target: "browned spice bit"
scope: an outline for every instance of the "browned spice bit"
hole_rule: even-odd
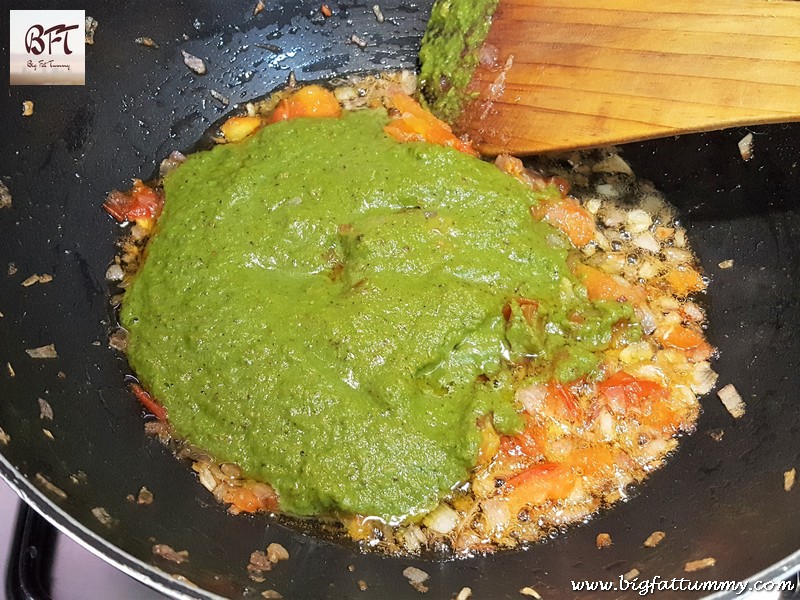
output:
[[[28,117],[33,115],[34,111],[34,104],[31,100],[27,100],[22,102],[23,110],[22,115]]]
[[[526,586],[519,590],[519,593],[523,595],[532,597],[538,600],[542,600],[541,596],[535,589]]]
[[[184,64],[191,70],[198,75],[204,75],[207,71],[206,66],[203,60],[183,50],[181,51],[183,58]]]
[[[324,3],[320,6],[320,11],[325,18],[328,18],[332,16],[332,11],[328,5]]]
[[[385,20],[384,16],[379,5],[375,4],[374,6],[373,4],[372,10],[375,16],[378,23],[383,23]]]
[[[599,533],[596,538],[596,547],[599,549],[610,547],[612,544],[612,539],[609,533]]]
[[[701,570],[715,566],[716,562],[716,559],[712,557],[705,558],[693,561],[687,562],[684,567],[684,572],[693,572]]]
[[[650,534],[643,544],[644,547],[651,548],[656,547],[666,536],[665,532],[661,531],[655,531]]]
[[[85,44],[92,45],[94,44],[94,36],[98,26],[98,22],[90,16],[85,16]]]
[[[6,445],[10,442],[11,438],[1,427],[0,430],[0,444],[5,445]]]
[[[363,50],[367,46],[367,42],[362,38],[354,34],[354,35],[351,36],[350,41],[352,43],[358,47]]]
[[[360,580],[357,582],[358,588],[359,586],[360,591],[365,591],[368,589],[368,585],[367,584],[364,580]]]
[[[42,275],[34,274],[25,279],[21,284],[24,287],[29,287],[37,283],[41,283],[44,284],[53,281],[53,276],[46,273]]]
[[[752,133],[748,133],[738,142],[738,146],[741,156],[744,161],[749,161],[753,156],[754,138]]]
[[[263,0],[258,0],[258,1],[253,11],[254,16],[260,13],[265,7]]]
[[[716,429],[708,432],[707,433],[711,439],[715,441],[716,442],[721,442],[724,436],[724,430],[722,429]]]
[[[138,37],[133,41],[137,44],[152,48],[159,48],[158,44],[150,37]]]
[[[291,88],[295,88],[297,85],[297,81],[295,73],[292,69],[289,73],[287,80],[287,87],[291,89]]]
[[[267,554],[261,551],[253,551],[250,556],[250,561],[247,568],[250,579],[256,582],[261,582],[265,581],[264,574],[272,569],[273,564],[267,556]]]
[[[17,272],[17,268],[14,262],[8,264],[8,267],[7,272],[9,276],[14,276]]]
[[[730,414],[736,419],[740,418],[745,414],[746,410],[744,402],[741,396],[733,384],[728,384],[718,390],[717,394],[723,404]]]
[[[57,353],[53,343],[47,345],[35,348],[29,349],[24,350],[31,358],[38,359],[48,359],[57,358]]]
[[[425,593],[428,591],[428,587],[423,583],[429,579],[429,574],[422,570],[412,566],[405,568],[403,574],[408,580],[410,585],[420,593]]]
[[[45,419],[52,420],[54,415],[51,405],[45,400],[41,398],[38,398],[38,402],[40,409],[40,419]]]
[[[796,469],[792,468],[784,473],[784,489],[787,493],[794,487],[796,478]]]
[[[35,475],[35,480],[45,491],[49,492],[55,496],[60,500],[66,500],[68,496],[63,490],[53,484],[44,476],[40,473],[37,472]]]
[[[289,559],[289,554],[285,547],[280,544],[276,543],[271,543],[267,548],[267,556],[270,562],[276,564],[281,561]]]
[[[123,352],[127,349],[128,341],[128,332],[123,328],[119,328],[111,334],[108,342],[110,348]]]
[[[6,366],[10,377],[15,377],[16,374],[10,362],[9,363],[8,361]]]
[[[67,379],[66,378],[66,374],[62,371],[59,371],[57,374],[58,379],[63,380]]]
[[[125,497],[127,501],[132,503],[136,501],[136,498],[132,495],[134,494],[129,494]]]
[[[137,504],[142,505],[148,505],[152,504],[154,497],[151,491],[144,485],[139,491],[136,500]]]
[[[4,182],[0,181],[0,209],[10,207],[12,202],[12,197],[10,191]]]
[[[274,590],[266,590],[261,593],[262,597],[268,600],[281,600],[284,598],[282,594]]]
[[[155,544],[152,548],[152,553],[176,564],[181,564],[188,561],[189,554],[187,550],[176,551],[168,545],[164,544]]]
[[[635,568],[634,568],[629,571],[623,575],[623,579],[626,581],[630,581],[637,578],[640,574],[639,570]]]
[[[729,269],[733,267],[734,265],[734,260],[732,259],[728,259],[718,263],[718,267],[721,269]]]
[[[355,565],[351,564],[352,565],[348,565],[348,571],[350,572],[354,572],[356,568]]]
[[[467,600],[472,596],[472,592],[471,588],[467,587],[463,587],[455,598],[455,600]]]
[[[43,428],[42,431],[45,436],[46,437],[51,440],[55,442],[55,438],[51,431]]]
[[[230,102],[229,98],[220,93],[213,89],[209,90],[211,96],[218,101],[224,106],[228,106]]]

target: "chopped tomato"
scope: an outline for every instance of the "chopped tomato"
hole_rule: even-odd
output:
[[[168,416],[166,408],[156,400],[146,391],[140,386],[140,385],[133,383],[130,387],[137,399],[147,411],[154,415],[159,420],[163,422],[167,421]]]
[[[234,116],[227,119],[220,128],[223,135],[228,142],[236,142],[240,141],[253,133],[264,125],[263,118],[256,116]]]
[[[573,450],[568,459],[570,464],[580,475],[591,478],[598,477],[603,477],[609,474],[613,469],[615,465],[615,457],[610,447],[604,444],[591,446],[587,448]]]
[[[103,207],[117,222],[147,220],[156,220],[163,209],[163,198],[160,192],[148,186],[138,179],[134,179],[134,186],[127,192],[122,192],[115,190],[109,193]]]
[[[692,361],[707,360],[713,352],[712,346],[705,340],[701,332],[691,328],[678,324],[673,324],[665,329],[656,331],[655,335],[664,347],[680,349],[684,351],[688,359]]]
[[[263,508],[262,503],[253,491],[244,487],[230,487],[223,496],[223,501],[232,505],[243,512],[256,512]]]
[[[567,498],[572,492],[576,484],[575,476],[568,467],[560,463],[546,462],[534,465],[516,475],[507,481],[501,492],[513,498],[514,504],[541,504],[547,501],[555,501]]]
[[[667,328],[656,332],[657,337],[662,344],[667,347],[689,350],[697,348],[707,344],[703,336],[699,331],[677,324],[673,324]]]
[[[453,134],[449,125],[434,116],[409,96],[402,94],[394,94],[390,100],[401,114],[398,118],[393,119],[384,127],[384,131],[392,137],[401,142],[420,141],[450,147],[465,153],[477,156],[477,152],[472,148],[471,143],[465,142]]]
[[[681,427],[682,423],[682,412],[674,409],[665,402],[656,402],[639,416],[639,421],[644,425],[651,427],[668,434],[676,433]]]
[[[516,298],[512,300],[518,304],[523,317],[529,326],[534,324],[534,318],[539,307],[539,302],[535,300],[524,298]],[[505,304],[502,310],[503,317],[507,321],[509,321],[513,315],[511,302]]]
[[[536,459],[543,456],[543,451],[546,446],[545,434],[539,425],[530,416],[526,416],[526,427],[521,433],[511,436],[505,435],[500,437],[500,451],[503,455],[508,456],[517,457],[521,456]]]
[[[688,265],[679,265],[667,273],[665,277],[667,283],[678,296],[686,296],[692,293],[705,289],[706,284],[699,272]]]
[[[583,412],[575,396],[568,385],[555,381],[551,381],[545,384],[539,383],[530,385],[519,389],[517,393],[517,397],[524,407],[527,413],[536,419],[538,423],[543,423],[542,417],[549,418],[563,424],[568,421],[573,423],[582,420]]]
[[[620,277],[613,276],[599,269],[579,263],[572,265],[573,272],[586,288],[589,299],[593,301],[601,300],[614,301],[628,301],[635,305],[642,305],[646,300],[646,293],[643,288],[629,283]]]
[[[553,200],[541,201],[530,209],[534,218],[547,222],[565,233],[575,247],[583,246],[595,238],[595,223],[594,216],[581,206],[578,201],[567,196]]]
[[[572,422],[576,422],[580,420],[582,416],[582,412],[576,397],[568,386],[556,381],[550,381],[547,385],[548,392],[547,396],[554,414],[558,414],[563,417]]]
[[[667,390],[657,383],[647,380],[636,378],[623,371],[618,371],[598,385],[598,393],[605,398],[610,409],[617,414],[625,414],[632,410],[640,412],[655,402],[664,401],[668,397]]]
[[[269,119],[270,123],[304,117],[325,117],[336,118],[340,116],[342,111],[340,104],[332,92],[318,85],[309,85],[301,88],[279,102]]]

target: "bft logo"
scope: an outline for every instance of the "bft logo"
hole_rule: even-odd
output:
[[[27,52],[37,55],[41,55],[45,50],[45,41],[44,36],[46,36],[47,46],[47,54],[53,55],[53,43],[62,43],[63,55],[70,55],[73,53],[68,44],[68,35],[71,30],[75,30],[79,28],[78,24],[71,25],[59,24],[51,27],[45,30],[43,26],[39,24],[35,24],[29,28],[25,36],[25,45]]]
[[[83,85],[85,81],[85,12],[69,10],[10,10],[10,85]]]

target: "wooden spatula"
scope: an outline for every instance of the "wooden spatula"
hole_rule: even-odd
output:
[[[742,125],[800,120],[800,1],[783,0],[500,0],[482,49],[482,61],[475,69],[466,92],[473,93],[453,123],[456,133],[467,133],[483,153],[527,154],[611,144]]]

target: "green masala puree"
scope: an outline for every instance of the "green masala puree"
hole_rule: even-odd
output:
[[[494,166],[448,148],[419,143],[398,143],[384,134],[385,112],[362,111],[334,119],[300,119],[271,125],[242,142],[195,154],[164,180],[166,203],[144,264],[125,297],[121,320],[130,332],[128,358],[146,388],[166,406],[176,432],[222,461],[238,463],[249,476],[271,483],[279,493],[281,509],[301,516],[339,510],[396,520],[428,511],[470,472],[480,443],[475,418],[491,412],[500,431],[515,432],[522,423],[514,408],[507,361],[530,357],[546,377],[567,380],[590,374],[598,365],[597,351],[607,346],[613,322],[631,315],[627,304],[592,304],[566,266],[568,242],[551,226],[533,221],[529,208],[538,201],[535,193]],[[507,322],[502,309],[512,298],[537,299],[537,320],[526,322],[516,303]]]

